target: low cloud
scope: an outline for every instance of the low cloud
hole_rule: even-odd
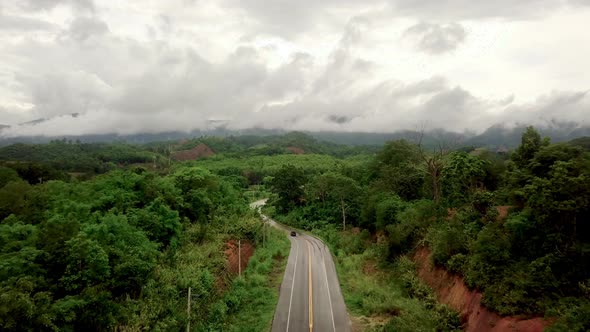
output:
[[[509,20],[513,20],[530,19],[564,6],[564,2],[552,0],[521,0],[517,1],[509,0],[483,1],[461,0],[448,0],[444,1],[436,0],[389,0],[390,4],[398,15],[403,15],[438,20],[469,20],[483,18],[501,18]],[[569,0],[574,3],[582,0]]]
[[[39,19],[30,18],[21,16],[9,15],[3,15],[0,11],[0,30],[17,32],[21,31],[36,31],[57,30],[58,26],[49,22]]]
[[[118,133],[122,134],[209,129],[220,122],[232,129],[259,127],[299,130],[390,131],[416,128],[422,124],[458,131],[467,129],[480,131],[496,123],[542,123],[556,120],[589,123],[590,103],[586,86],[576,86],[580,65],[573,61],[559,63],[560,73],[574,73],[565,80],[541,81],[535,75],[552,78],[560,75],[540,60],[533,70],[519,65],[519,85],[532,87],[524,98],[510,88],[487,92],[495,88],[477,82],[495,76],[497,67],[508,73],[521,49],[505,46],[501,55],[484,64],[471,55],[487,56],[480,44],[472,45],[476,37],[494,41],[493,47],[506,42],[481,29],[478,35],[471,33],[474,22],[460,21],[465,18],[487,19],[504,15],[516,19],[527,10],[549,3],[545,0],[524,0],[520,2],[481,3],[464,0],[447,1],[445,8],[437,1],[370,1],[368,5],[350,0],[288,2],[283,12],[274,4],[252,0],[243,3],[229,0],[205,9],[183,0],[147,5],[137,12],[139,2],[121,7],[130,11],[129,22],[100,15],[112,9],[87,1],[60,0],[22,1],[3,6],[0,16],[0,42],[4,43],[0,57],[0,124],[13,125],[0,131],[0,136],[41,135],[49,136]],[[215,19],[207,23],[195,20],[193,15],[202,18],[231,16],[241,23],[224,23]],[[561,82],[573,82],[561,91],[546,93]],[[380,6],[384,9],[378,18],[364,13]],[[413,47],[398,46],[400,38],[411,40]],[[586,52],[581,42],[576,48],[581,59]],[[16,125],[36,119],[47,119],[33,125]],[[165,15],[160,13],[165,6],[172,8]],[[453,56],[433,56],[452,52]],[[420,22],[408,28],[408,22]],[[514,75],[501,78],[510,81]],[[458,22],[445,24],[430,22]],[[469,26],[469,37],[464,26]]]
[[[416,44],[417,49],[423,52],[431,54],[441,54],[451,51],[455,49],[464,42],[467,34],[462,25],[456,23],[444,24],[435,24],[422,22],[408,28],[404,34],[406,37],[414,40]]]
[[[39,11],[47,11],[61,5],[71,6],[73,9],[93,12],[95,9],[95,5],[93,0],[15,0],[14,4],[17,6],[26,10]]]

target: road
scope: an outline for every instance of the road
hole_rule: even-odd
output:
[[[331,331],[338,332],[351,330],[350,324],[331,253],[325,244],[317,238],[297,232],[295,237],[289,236],[291,243],[291,248],[289,257],[280,291],[279,299],[273,321],[272,332],[289,332],[311,331],[326,332]],[[290,233],[290,229],[263,216],[264,220],[276,227]],[[252,204],[253,208],[264,205],[265,199]]]

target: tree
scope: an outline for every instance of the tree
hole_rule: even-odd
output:
[[[385,190],[393,192],[406,199],[416,199],[421,197],[421,191],[424,181],[424,175],[419,166],[421,160],[419,151],[417,146],[404,140],[399,140],[386,143],[382,150],[378,153],[374,161],[370,167],[373,178],[379,178],[373,183]]]
[[[481,189],[485,174],[484,168],[485,162],[479,158],[464,152],[454,152],[450,154],[448,159],[442,170],[442,177],[443,191],[449,200],[463,203],[467,201],[469,196],[477,189]]]
[[[361,192],[361,188],[355,180],[338,173],[333,172],[329,172],[314,178],[311,182],[311,193],[322,201],[323,205],[328,201],[335,202],[339,207],[342,218],[343,231],[346,229],[346,218],[349,214],[349,210],[354,207],[358,211],[358,202]]]
[[[175,243],[180,235],[182,226],[180,220],[178,212],[170,209],[170,207],[165,204],[162,199],[157,198],[144,209],[139,210],[130,216],[130,222],[135,226],[145,231],[150,240],[158,242],[165,246]]]
[[[85,233],[81,232],[77,236],[66,242],[66,257],[67,265],[63,276],[60,280],[68,291],[72,291],[81,292],[84,288],[101,283],[108,279],[110,275],[109,259],[106,253],[96,240],[89,239]]]
[[[5,218],[11,214],[19,214],[23,212],[26,205],[27,196],[31,190],[31,186],[27,183],[21,180],[13,181],[8,183],[0,189],[0,220]]]
[[[440,201],[442,192],[441,187],[442,170],[444,166],[444,157],[448,154],[449,150],[443,142],[439,142],[438,146],[433,149],[432,153],[427,153],[422,143],[422,141],[424,134],[423,130],[419,135],[418,142],[419,154],[424,166],[424,170],[431,180],[431,187],[433,199],[437,205]]]
[[[4,187],[8,182],[20,180],[18,174],[14,169],[6,167],[0,166],[0,188]]]
[[[302,169],[289,164],[283,166],[275,173],[271,183],[272,191],[278,195],[277,206],[281,212],[288,212],[294,207],[302,205],[304,197],[304,186],[307,182],[305,173]]]
[[[522,136],[521,140],[521,144],[511,156],[512,161],[520,168],[525,168],[530,160],[532,160],[536,152],[538,152],[541,147],[543,143],[540,134],[532,126],[528,126]]]

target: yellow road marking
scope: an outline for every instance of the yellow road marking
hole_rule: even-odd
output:
[[[309,285],[309,331],[312,332],[313,330],[313,296],[312,281],[312,277],[311,256],[311,249],[309,241],[308,244],[308,263],[309,269],[308,267]]]

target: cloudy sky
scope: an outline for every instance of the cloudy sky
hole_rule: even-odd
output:
[[[485,1],[463,0],[150,0],[13,0],[0,2],[0,124],[13,126],[2,130],[1,136],[156,132],[210,128],[220,123],[236,129],[253,127],[307,130],[369,131],[384,132],[422,127],[480,131],[493,124],[544,123],[554,121],[590,122],[590,0],[507,0]],[[48,120],[36,125],[15,125],[41,118]]]

